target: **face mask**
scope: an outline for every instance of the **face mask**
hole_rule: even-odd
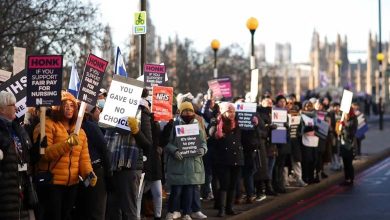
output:
[[[183,121],[187,124],[189,124],[195,117],[195,115],[182,115],[181,117]]]
[[[97,102],[97,106],[102,109],[104,108],[105,103],[105,99],[98,99]]]

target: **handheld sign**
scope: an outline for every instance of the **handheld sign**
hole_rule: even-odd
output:
[[[50,106],[61,105],[61,93],[62,79],[63,57],[62,55],[40,55],[36,56],[28,56],[27,87],[27,106]]]
[[[150,91],[151,91],[153,86],[163,86],[165,83],[165,79],[166,69],[164,65],[152,64],[145,64],[144,67],[144,79],[145,87]]]
[[[134,35],[137,35],[146,34],[147,30],[147,26],[146,22],[147,20],[146,15],[146,11],[139,11],[134,14],[134,20],[133,31]]]
[[[273,108],[272,111],[272,123],[283,123],[287,122],[287,110],[285,109],[281,109]]]
[[[255,103],[236,103],[236,117],[238,120],[238,124],[241,129],[246,130],[254,130],[254,126],[252,122],[252,120],[256,112],[257,104]]]
[[[135,117],[141,97],[144,85],[143,82],[130,78],[125,77],[118,75],[114,75],[106,100],[105,105],[103,111],[100,115],[99,124],[101,124],[119,128],[130,131],[127,121],[128,117]]]
[[[27,80],[26,71],[24,70],[15,75],[5,82],[0,85],[0,91],[7,91],[14,94],[16,99],[16,106],[17,110],[16,113],[16,117],[21,118],[27,111],[26,100]]]
[[[168,121],[173,118],[172,113],[173,92],[173,87],[172,87],[153,86],[152,105],[152,111],[154,114],[154,120],[157,121]]]
[[[92,54],[89,54],[84,70],[82,78],[80,83],[80,87],[78,95],[78,99],[91,105],[95,107],[100,87],[103,80],[103,76],[105,72],[108,62]]]
[[[197,123],[195,124],[179,125],[175,126],[176,138],[177,143],[180,150],[179,151],[183,157],[199,156],[198,155],[198,146],[200,146],[200,139],[199,126]]]
[[[20,72],[25,69],[26,52],[26,48],[14,47],[13,64],[13,73],[16,74]]]
[[[215,97],[220,97],[231,98],[232,96],[232,92],[231,79],[228,77],[222,77],[224,78],[220,78],[208,81],[208,85],[211,90],[212,90]]]
[[[13,73],[3,70],[0,69],[0,84],[1,84],[5,82],[9,79],[11,78],[12,74]]]
[[[342,98],[340,106],[340,110],[342,111],[342,116],[340,121],[344,121],[345,115],[349,113],[352,102],[353,96],[353,92],[344,89],[343,92]],[[341,131],[342,125],[340,124],[338,129]]]

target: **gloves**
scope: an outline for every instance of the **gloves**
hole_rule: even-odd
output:
[[[79,143],[78,135],[74,133],[73,133],[67,138],[66,143],[71,147],[78,145]]]
[[[202,157],[205,155],[205,149],[204,148],[200,148],[199,150],[198,148],[198,155]]]
[[[90,181],[90,186],[94,187],[96,185],[97,181],[97,177],[93,171],[91,172],[93,176]]]
[[[178,160],[182,160],[183,158],[183,157],[179,151],[177,151],[179,150],[175,151],[174,157]]]
[[[276,129],[277,127],[277,125],[275,124],[271,124],[270,127],[272,130]]]
[[[128,120],[128,124],[131,130],[131,132],[133,135],[138,133],[139,131],[138,123],[137,119],[133,117],[129,117]]]

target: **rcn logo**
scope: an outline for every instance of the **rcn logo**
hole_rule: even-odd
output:
[[[237,108],[235,109],[239,110],[243,110],[244,109],[244,105],[242,104],[237,104]]]
[[[157,93],[156,95],[156,99],[159,100],[168,101],[169,100],[169,96],[167,94],[161,93]]]
[[[178,135],[183,134],[185,133],[184,128],[185,127],[178,128],[180,127],[176,128],[177,132]]]

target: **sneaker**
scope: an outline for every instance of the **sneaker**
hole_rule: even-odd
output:
[[[200,211],[196,212],[194,212],[191,214],[191,218],[196,219],[205,219],[208,217],[205,215]]]
[[[191,215],[184,215],[182,218],[182,220],[191,220],[193,219],[189,216]]]
[[[181,217],[181,213],[177,211],[176,210],[173,214],[173,219],[176,219]]]
[[[168,212],[166,215],[165,220],[173,220],[174,218],[173,219],[174,213],[172,213]]]
[[[266,199],[266,195],[262,194],[263,195],[260,195],[256,197],[256,201],[258,202],[262,201]]]
[[[308,185],[308,184],[303,181],[302,179],[298,179],[296,182],[298,187],[304,187]]]
[[[248,197],[247,195],[246,199],[246,203],[249,204],[255,203],[253,202],[256,200],[256,196],[250,196]]]

